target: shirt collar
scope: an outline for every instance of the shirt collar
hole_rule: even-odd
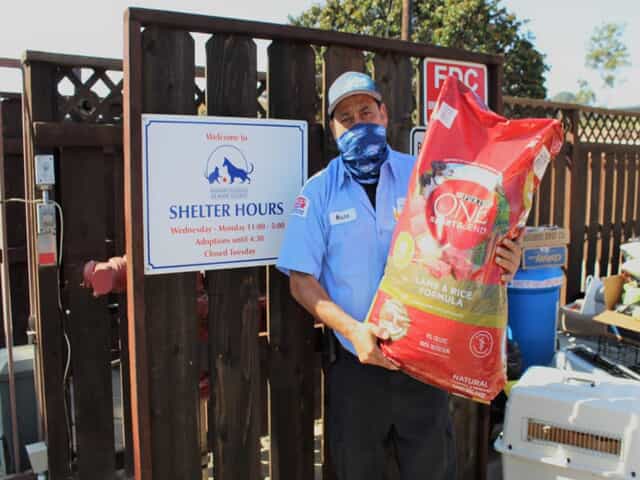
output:
[[[393,176],[396,177],[396,173],[395,170],[398,166],[395,166],[395,153],[390,146],[387,146],[387,155],[381,167],[381,173],[383,168],[389,168],[391,171]],[[338,158],[338,173],[339,188],[341,188],[347,180],[351,181],[352,177],[344,165],[341,155]],[[385,167],[388,163],[389,167]]]

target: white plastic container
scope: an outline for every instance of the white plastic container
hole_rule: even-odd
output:
[[[37,443],[29,444],[25,446],[32,467],[33,473],[40,474],[46,472],[48,469],[48,462],[47,447],[45,442],[39,442]]]
[[[504,431],[495,444],[496,449],[503,454],[503,480],[546,480],[640,479],[640,382],[613,378],[607,379],[584,373],[566,371],[544,367],[532,367],[526,371],[522,378],[512,389],[506,411]]]

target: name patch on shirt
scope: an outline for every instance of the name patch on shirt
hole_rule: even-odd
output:
[[[309,201],[307,197],[303,195],[300,195],[295,199],[293,208],[290,215],[294,215],[302,217],[306,217],[309,205]]]
[[[353,221],[357,218],[357,214],[355,208],[350,208],[350,209],[339,211],[334,211],[329,214],[330,224],[335,225],[349,222]]]

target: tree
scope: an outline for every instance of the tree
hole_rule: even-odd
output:
[[[622,41],[624,26],[620,24],[610,23],[605,23],[595,28],[589,40],[585,57],[585,66],[598,72],[603,82],[603,88],[608,89],[614,88],[617,82],[620,69],[630,64],[628,51],[626,46]],[[593,105],[596,101],[596,95],[589,83],[581,78],[578,82],[578,89],[572,100],[567,101],[585,105]]]
[[[576,103],[576,96],[574,93],[567,91],[561,91],[549,99],[553,102],[566,103]]]
[[[612,23],[605,23],[595,29],[590,39],[585,61],[586,66],[597,71],[600,75],[603,81],[604,87],[613,88],[617,80],[617,76],[621,68],[630,65],[628,49],[622,41],[622,36],[624,32],[624,25]]]
[[[575,103],[586,105],[591,105],[595,104],[596,98],[595,92],[592,89],[589,84],[586,80],[580,79],[578,82],[579,89],[575,96]]]
[[[507,95],[537,98],[545,98],[544,73],[549,69],[544,61],[544,55],[534,48],[532,35],[524,31],[525,21],[517,19],[515,15],[500,5],[501,0],[413,0],[412,5],[412,40],[441,46],[461,48],[477,52],[505,54],[505,63],[503,92]],[[400,39],[401,30],[402,2],[398,0],[326,0],[325,5],[315,5],[297,17],[289,17],[289,21],[295,25]]]

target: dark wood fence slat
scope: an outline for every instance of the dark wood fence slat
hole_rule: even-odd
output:
[[[260,477],[259,441],[262,405],[261,395],[263,378],[261,370],[258,332],[259,328],[258,295],[259,276],[265,271],[259,268],[240,269],[207,272],[207,280],[210,304],[209,315],[210,397],[209,414],[209,442],[214,458],[214,477],[221,480],[242,479],[256,479]],[[207,42],[207,114],[247,117],[255,117],[257,113],[255,94],[257,82],[257,67],[256,46],[251,38],[236,36],[216,35]]]
[[[329,126],[330,120],[327,110],[329,105],[328,100],[328,92],[333,81],[343,73],[347,71],[356,71],[365,72],[364,56],[362,51],[345,47],[331,46],[326,49],[324,54],[323,69],[323,94],[322,113],[324,121],[325,134],[325,153],[324,157],[326,162],[336,156],[338,152],[333,136],[329,134],[330,130]]]
[[[613,219],[613,200],[614,186],[615,164],[615,156],[608,152],[605,157],[604,176],[604,193],[603,216],[603,220],[601,236],[601,241],[602,247],[600,259],[600,276],[605,276],[609,271],[611,247],[611,238]]]
[[[131,407],[130,368],[128,324],[126,294],[112,295],[112,301],[119,306],[114,313],[118,326],[120,361],[121,408],[122,412],[124,451],[124,469],[127,475],[133,475],[134,471]],[[105,179],[107,187],[111,189],[111,209],[113,213],[113,229],[109,233],[108,256],[120,255],[125,252],[124,185],[124,163],[122,148],[105,148],[105,160],[111,165],[111,174]]]
[[[270,320],[269,329],[270,348],[269,371],[270,399],[271,469],[270,478],[274,480],[299,479],[311,479],[314,475],[314,335],[313,320],[292,297],[289,291],[288,277],[274,269],[270,269],[269,284],[270,288],[269,295]],[[268,84],[276,86],[270,92],[268,115],[273,118],[292,118],[305,120],[311,124],[315,122],[315,55],[312,46],[279,42],[273,42],[269,48]],[[317,158],[321,152],[310,150],[309,154]],[[292,102],[291,97],[299,100]]]
[[[418,67],[418,71],[416,72],[417,90],[417,96],[416,100],[417,110],[417,115],[418,125],[426,126],[426,105],[424,104],[425,96],[425,80],[425,64],[426,60],[423,58],[419,60]]]
[[[611,270],[614,274],[619,272],[620,256],[620,246],[622,242],[624,214],[625,190],[625,165],[624,152],[619,152],[615,154],[616,162],[616,172],[615,197],[614,215],[613,236],[613,245],[611,259]]]
[[[256,275],[245,270],[231,270],[223,272],[208,272],[207,277],[211,305],[210,314],[210,366],[211,388],[209,423],[209,440],[214,458],[214,476],[222,480],[238,478],[259,478],[261,474],[259,456],[260,419],[262,402],[260,396],[262,379],[258,338],[259,314],[257,304],[258,291]]]
[[[553,217],[553,224],[561,227],[565,226],[565,216],[566,204],[570,201],[566,187],[567,169],[567,154],[570,149],[569,145],[565,144],[559,155],[555,158],[555,181],[553,197],[554,198]]]
[[[23,204],[11,203],[6,204],[7,240],[8,251],[5,256],[9,263],[9,277],[11,285],[11,303],[13,323],[13,337],[15,345],[23,345],[27,343],[27,335],[29,308],[28,272],[26,266],[26,226],[25,209]],[[24,164],[21,154],[21,147],[18,153],[7,144],[12,141],[22,144],[21,97],[4,98],[0,103],[0,153],[4,158],[4,172],[0,172],[0,178],[4,183],[4,190],[7,198],[24,198]],[[4,334],[4,325],[0,325],[0,346],[5,347]]]
[[[22,156],[23,150],[22,139],[16,138],[5,138],[4,141],[5,142],[4,149],[5,155],[13,155]]]
[[[636,205],[634,214],[635,216],[633,224],[633,232],[636,237],[640,236],[640,152],[634,150],[631,154],[634,159],[634,166],[636,178],[635,192],[636,194]]]
[[[634,166],[636,178],[635,192],[636,194],[636,205],[634,213],[635,217],[634,216],[633,228],[634,236],[636,237],[640,236],[640,152],[635,151],[631,154],[634,159]]]
[[[152,480],[151,427],[151,407],[149,381],[147,377],[150,362],[146,334],[148,322],[145,316],[143,248],[144,237],[141,225],[143,221],[142,194],[142,139],[141,116],[143,109],[143,74],[142,29],[139,23],[131,20],[129,14],[125,12],[125,49],[123,78],[127,80],[123,93],[124,169],[125,184],[124,185],[126,254],[128,259],[127,272],[127,304],[130,375],[132,430],[134,471],[138,480]]]
[[[539,198],[539,191],[534,194],[531,210],[527,219],[527,226],[538,226],[538,222]]]
[[[110,316],[104,299],[94,299],[89,291],[81,287],[83,267],[86,259],[106,257],[106,224],[104,215],[105,205],[108,201],[103,183],[95,180],[103,178],[106,165],[100,161],[102,149],[78,149],[66,149],[61,152],[61,168],[58,173],[65,181],[60,183],[60,202],[65,213],[66,227],[68,234],[65,238],[63,272],[65,283],[63,293],[69,313],[66,317],[72,352],[72,376],[78,472],[81,478],[112,479],[115,473],[115,450],[114,446]],[[91,169],[83,165],[85,161],[91,162]]]
[[[64,368],[67,357],[66,345],[61,327],[62,318],[58,306],[58,290],[59,280],[57,267],[39,267],[37,263],[36,246],[36,227],[35,208],[30,206],[27,210],[27,244],[29,267],[30,310],[35,319],[35,326],[38,333],[36,357],[36,367],[39,383],[37,387],[43,405],[44,425],[48,447],[48,467],[49,477],[53,480],[66,480],[71,473],[71,461],[69,437],[67,426],[68,412],[65,405],[64,378]],[[31,125],[32,121],[52,121],[56,114],[56,93],[57,79],[55,66],[35,62],[25,66],[23,73],[25,86],[24,91],[23,106],[26,110],[23,115],[25,160],[25,198],[32,200],[36,198],[35,187],[35,173],[34,154],[54,153],[51,149],[38,148],[34,146]],[[50,198],[55,199],[56,191],[51,191]]]
[[[141,374],[148,375],[150,388],[152,445],[151,449],[153,479],[198,478],[200,474],[200,460],[198,436],[198,372],[197,352],[196,277],[193,273],[147,276],[144,281],[144,293],[149,359],[149,371]],[[193,83],[195,76],[193,39],[187,32],[151,27],[142,32],[143,66],[143,111],[150,113],[194,114]]]
[[[537,225],[549,225],[551,221],[552,183],[555,167],[555,165],[549,165],[545,173],[537,193],[538,200],[537,213]]]
[[[374,78],[381,91],[383,99],[388,111],[389,121],[387,132],[390,145],[395,149],[402,152],[409,153],[410,149],[409,138],[412,125],[411,116],[413,111],[414,96],[409,94],[400,95],[396,92],[412,92],[412,68],[410,58],[406,56],[387,54],[377,54],[374,58]]]
[[[625,154],[625,169],[627,178],[626,185],[626,195],[625,218],[624,237],[627,242],[633,235],[634,207],[636,192],[636,177],[635,154],[630,152]]]
[[[598,247],[598,237],[600,225],[601,176],[602,172],[602,152],[594,150],[591,153],[591,159],[589,165],[591,173],[589,216],[589,220],[587,234],[587,250],[586,275],[593,275],[595,271],[595,265]]]
[[[236,37],[221,35],[217,35],[208,41],[206,45],[207,59],[207,75],[206,82],[207,110],[210,115],[231,115],[241,117],[255,117],[257,112],[255,97],[255,93],[257,82],[257,70],[255,58],[256,50],[255,44],[252,40],[242,37]]]
[[[567,277],[569,280],[567,287],[567,301],[572,301],[580,296],[581,288],[582,266],[584,251],[585,225],[587,181],[588,151],[577,144],[573,147],[571,177],[571,196],[574,206],[570,212],[570,235],[571,245],[569,253]]]

